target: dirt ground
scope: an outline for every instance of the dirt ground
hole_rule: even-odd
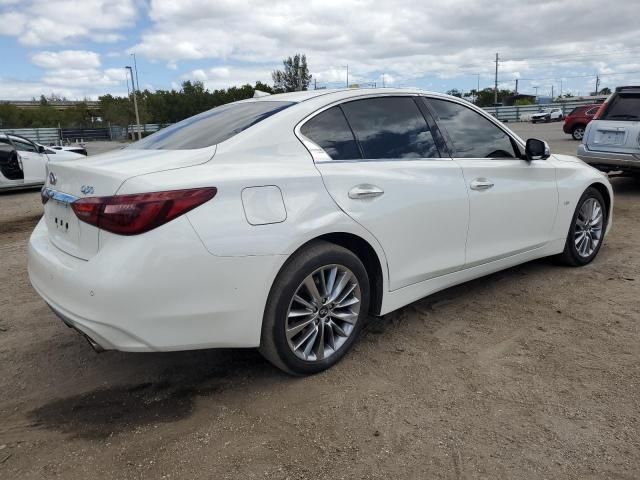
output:
[[[640,479],[640,242],[640,184],[622,178],[613,180],[616,196],[614,227],[593,265],[579,269],[558,266],[549,260],[535,261],[437,294],[370,323],[353,351],[334,369],[310,378],[290,378],[269,365],[254,350],[225,350],[162,354],[94,353],[79,335],[62,324],[31,288],[26,273],[26,240],[42,211],[37,192],[0,194],[0,479],[133,479],[142,478],[281,479],[440,478],[499,479]],[[575,149],[575,141],[560,146]]]

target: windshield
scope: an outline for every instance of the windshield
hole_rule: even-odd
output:
[[[259,101],[257,102],[240,102],[223,105],[184,120],[159,131],[127,147],[133,149],[152,149],[175,150],[205,148],[222,142],[276,113],[292,105],[294,102],[272,101]]]

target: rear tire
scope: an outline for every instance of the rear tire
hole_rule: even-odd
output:
[[[368,312],[370,295],[369,280],[366,269],[358,257],[347,249],[325,241],[316,241],[305,247],[289,259],[276,278],[270,292],[265,310],[259,351],[268,360],[277,367],[293,375],[306,375],[318,373],[336,364],[350,349],[360,333]]]
[[[602,194],[591,186],[583,194],[577,204],[576,209],[572,218],[564,249],[558,258],[564,263],[571,266],[584,266],[591,262],[597,255],[602,245],[607,224],[607,210]]]
[[[573,127],[571,134],[573,139],[579,141],[581,141],[584,137],[585,130],[585,126],[583,125],[577,125]]]

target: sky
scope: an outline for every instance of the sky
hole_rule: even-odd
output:
[[[71,99],[95,99],[102,94],[127,95],[126,66],[134,63],[131,54],[136,53],[139,87],[152,90],[178,88],[184,80],[201,80],[210,90],[259,81],[271,83],[271,71],[282,66],[282,59],[299,52],[307,54],[309,69],[318,87],[341,87],[347,84],[347,64],[350,84],[422,88],[434,91],[494,87],[495,53],[499,53],[499,87],[513,89],[518,78],[520,92],[544,95],[566,93],[582,96],[595,89],[596,75],[600,75],[600,88],[640,83],[640,0],[539,0],[527,2],[523,0],[398,0],[394,1],[342,0],[0,0],[0,100],[37,98],[54,94]]]

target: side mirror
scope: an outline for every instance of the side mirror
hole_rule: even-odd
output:
[[[537,160],[544,160],[550,157],[550,149],[548,144],[544,141],[535,138],[531,138],[526,141],[525,156],[528,161]]]
[[[37,148],[38,149],[38,153],[42,154],[47,152],[46,151],[46,150],[44,146],[40,145],[38,145]]]

